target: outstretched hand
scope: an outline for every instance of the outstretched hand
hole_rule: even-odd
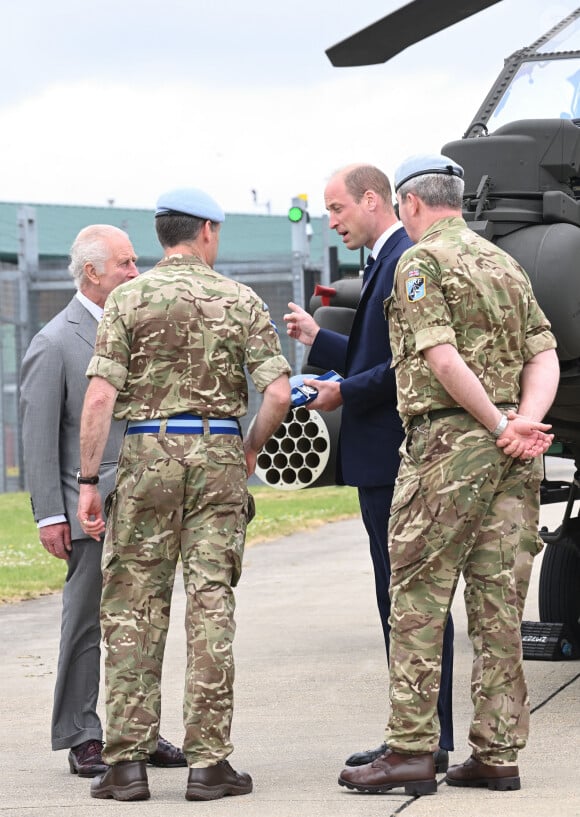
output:
[[[295,303],[291,302],[287,305],[291,311],[283,316],[287,326],[287,334],[292,338],[308,346],[312,345],[320,328],[311,315]]]

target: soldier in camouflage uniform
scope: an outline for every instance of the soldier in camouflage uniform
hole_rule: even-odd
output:
[[[463,169],[446,156],[421,156],[408,159],[394,176],[401,218],[410,237],[418,243],[399,259],[392,296],[386,303],[397,384],[398,409],[406,429],[389,530],[391,614],[390,717],[385,738],[391,750],[369,766],[342,770],[339,783],[362,791],[377,792],[403,786],[409,794],[430,794],[437,790],[432,754],[439,735],[436,711],[443,631],[460,573],[465,577],[468,620],[478,669],[474,677],[474,714],[468,738],[474,754],[463,764],[448,769],[448,784],[505,790],[520,788],[517,754],[527,739],[529,707],[524,675],[514,563],[524,529],[524,549],[537,548],[538,482],[539,457],[551,444],[550,427],[540,422],[555,396],[559,374],[555,338],[534,297],[526,274],[511,257],[470,230],[461,216]]]
[[[289,366],[281,352],[278,335],[264,304],[252,289],[214,272],[223,210],[204,192],[185,188],[161,196],[156,213],[156,230],[166,255],[154,268],[120,289],[107,302],[87,374],[90,378],[81,424],[81,473],[88,483],[97,470],[111,415],[128,422],[109,510],[104,546],[101,620],[105,650],[107,725],[104,758],[112,768],[92,782],[92,797],[136,800],[150,797],[144,759],[155,746],[159,727],[161,674],[176,564],[181,557],[186,595],[187,668],[183,708],[185,731],[183,749],[190,768],[185,798],[198,801],[251,792],[251,776],[234,771],[226,759],[233,749],[230,738],[233,698],[234,587],[240,576],[249,504],[246,480],[254,469],[258,451],[283,420],[289,407]],[[101,504],[95,485],[81,485],[78,516],[87,533],[96,537],[102,531]],[[238,419],[247,412],[246,367],[264,401],[243,443]]]

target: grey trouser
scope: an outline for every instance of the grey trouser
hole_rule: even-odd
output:
[[[51,740],[53,750],[66,749],[92,739],[102,740],[102,727],[96,711],[100,676],[100,621],[99,617],[102,581],[101,567],[102,545],[88,538],[74,541],[68,563],[67,577],[63,592],[60,646],[52,716]]]

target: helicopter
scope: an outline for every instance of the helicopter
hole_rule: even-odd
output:
[[[460,164],[465,172],[463,215],[471,229],[503,248],[521,264],[529,276],[536,298],[550,321],[559,346],[560,378],[557,395],[545,422],[550,422],[556,440],[547,454],[572,460],[575,471],[572,480],[542,480],[541,504],[566,502],[562,522],[555,531],[540,530],[545,546],[539,581],[540,622],[558,622],[576,645],[580,645],[580,516],[573,516],[575,501],[580,498],[580,276],[577,269],[580,256],[580,7],[531,44],[510,55],[460,140],[447,142],[440,151]],[[258,456],[256,475],[266,484],[288,490],[334,483],[340,412],[315,412],[301,406],[294,408]],[[502,0],[443,1],[415,0],[325,51],[334,66],[356,66],[383,62],[421,40]],[[319,325],[348,335],[362,285],[359,278],[338,280],[330,287],[317,287],[308,307]],[[321,374],[305,363],[302,374]]]

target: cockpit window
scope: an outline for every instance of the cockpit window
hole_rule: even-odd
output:
[[[528,119],[561,119],[580,120],[580,7],[530,45],[517,51],[505,60],[504,66],[464,135],[476,137],[484,133],[491,133],[510,122]]]
[[[555,118],[576,119],[580,118],[580,56],[571,58],[544,60],[526,60],[518,69],[489,119],[488,128],[490,133],[508,122],[522,119]]]
[[[580,51],[580,20],[574,20],[563,29],[558,31],[551,36],[547,36],[545,43],[539,45],[536,49],[536,53],[540,54],[553,52],[576,51]]]

